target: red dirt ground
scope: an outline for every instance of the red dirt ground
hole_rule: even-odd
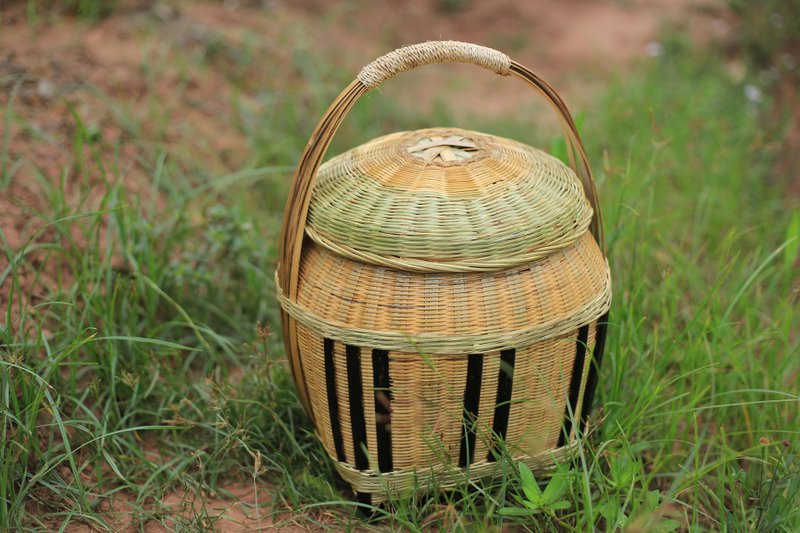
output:
[[[249,39],[261,56],[248,67],[238,88],[245,102],[259,87],[273,87],[276,79],[294,76],[301,91],[304,80],[291,70],[289,59],[294,47],[303,44],[340,69],[355,73],[367,61],[398,46],[423,40],[448,39],[471,41],[499,48],[547,77],[571,102],[586,97],[609,76],[620,74],[631,62],[657,52],[658,31],[670,20],[692,25],[700,37],[727,31],[726,16],[713,0],[615,0],[457,1],[435,0],[334,2],[330,0],[191,2],[168,4],[140,1],[116,1],[114,12],[96,24],[79,21],[67,15],[43,16],[33,25],[25,16],[25,2],[11,2],[0,7],[0,104],[5,109],[17,87],[11,130],[0,135],[9,139],[9,162],[25,160],[0,198],[0,226],[12,250],[18,251],[45,220],[36,214],[47,205],[39,180],[59,180],[66,168],[67,203],[88,195],[87,210],[97,206],[103,178],[119,182],[138,195],[150,195],[150,178],[140,159],[153,161],[153,145],[168,145],[171,152],[222,173],[237,169],[247,158],[247,141],[236,127],[230,96],[230,67],[224,60],[209,59],[208,68],[193,69],[197,58],[220,44],[232,51]],[[467,112],[493,116],[511,112],[533,96],[489,75],[469,77],[469,90],[459,104]],[[227,487],[236,499],[210,498],[205,505],[223,518],[213,525],[219,531],[269,530],[277,527],[271,518],[255,515],[255,492],[251,482]],[[73,145],[77,130],[71,108],[100,136],[96,149],[111,159],[116,141],[120,141],[118,171],[103,177],[95,169],[82,174]],[[37,285],[33,285],[37,256],[33,254],[29,271],[21,271],[17,297],[34,304],[47,287],[70,278],[58,261],[49,260]],[[425,69],[410,81],[417,86],[414,91],[398,91],[401,105],[428,106],[453,70]],[[121,531],[131,527],[125,515],[125,497],[120,497],[107,513]],[[176,493],[162,502],[179,514],[190,514],[193,506]],[[0,289],[0,321],[4,321],[10,289],[8,281]],[[258,492],[261,506],[269,500],[266,480]],[[141,124],[135,133],[125,120]],[[145,531],[158,531],[161,526],[148,525]],[[45,230],[42,240],[57,238]],[[6,268],[1,257],[0,273]]]

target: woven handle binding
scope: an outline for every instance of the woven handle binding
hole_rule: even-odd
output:
[[[311,195],[319,167],[334,135],[346,116],[361,96],[397,74],[425,65],[453,62],[473,64],[504,76],[513,74],[524,81],[545,98],[557,114],[565,136],[571,166],[580,178],[594,213],[590,228],[601,249],[605,250],[601,213],[590,165],[576,126],[567,106],[553,88],[533,72],[497,50],[473,44],[454,41],[432,41],[401,48],[380,57],[362,69],[358,75],[333,102],[321,119],[308,142],[296,170],[284,215],[282,232],[279,244],[278,282],[283,293],[290,301],[296,301],[301,252]],[[284,315],[284,339],[287,350],[291,355],[291,365],[295,382],[304,406],[313,418],[299,354],[295,324]]]
[[[356,78],[368,88],[372,89],[398,74],[421,66],[451,62],[456,62],[476,65],[504,76],[509,75],[511,60],[506,54],[490,48],[478,45],[456,41],[434,41],[409,46],[395,50],[375,60],[363,68]]]

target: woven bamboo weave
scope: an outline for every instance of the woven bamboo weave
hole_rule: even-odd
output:
[[[573,121],[563,101],[545,81],[498,51],[465,43],[444,40],[398,49],[366,66],[325,113],[301,158],[286,208],[276,277],[285,341],[299,395],[339,473],[360,496],[375,503],[418,486],[453,486],[470,476],[491,476],[501,471],[500,450],[543,473],[570,455],[591,407],[611,299],[611,281],[603,247],[602,221],[590,167]],[[501,75],[518,77],[544,97],[556,111],[565,133],[570,166],[543,152],[513,140],[456,128],[431,128],[385,135],[320,164],[335,132],[359,97],[397,74],[420,66],[451,61],[475,64]]]
[[[552,156],[514,141],[463,130],[437,129],[398,133],[379,138],[332,159],[321,168],[313,194],[306,231],[317,243],[342,255],[366,262],[407,270],[430,271],[476,271],[499,270],[539,259],[573,242],[586,232],[592,216],[592,210],[573,171]],[[417,139],[457,136],[473,141],[477,147],[475,155],[454,165],[429,162],[409,154],[408,149]]]
[[[457,467],[463,419],[462,405],[468,358],[462,354],[425,359],[417,352],[395,352],[390,360],[389,369],[392,378],[392,404],[391,427],[394,470],[390,472],[393,492],[398,493],[414,484],[415,472],[443,471]],[[575,348],[575,334],[566,334],[517,351],[515,387],[510,398],[509,424],[504,443],[513,457],[539,457],[539,464],[553,452],[559,457],[568,450],[557,450]],[[488,459],[493,440],[494,394],[497,388],[500,365],[500,352],[485,353],[484,372],[486,378],[481,385],[480,396],[488,400],[478,412],[476,438],[470,470],[478,476],[482,472],[493,473],[499,465]],[[322,337],[301,325],[301,349],[308,354],[308,378],[313,402],[320,408],[323,420],[318,425],[318,432],[325,447],[335,456],[333,430],[329,420],[323,354],[316,348],[322,344]],[[358,492],[382,493],[387,472],[380,473],[374,452],[369,460],[370,468],[361,472],[352,466],[355,449],[351,433],[345,430],[342,434],[345,461],[336,461],[337,469]],[[373,405],[364,403],[367,428],[376,428],[377,414]],[[366,450],[377,450],[377,430],[367,433]],[[347,405],[349,391],[344,386],[336,388],[339,405]],[[361,361],[363,375],[372,375],[371,359],[365,356]],[[352,422],[348,411],[343,410],[339,425],[349,428]],[[345,361],[344,346],[336,344],[336,361]],[[593,347],[595,324],[591,323],[586,344]],[[373,398],[375,391],[369,383],[363,397]],[[589,368],[586,364],[580,378],[585,381]],[[582,414],[579,406],[574,415],[578,419]],[[346,375],[342,362],[340,372]],[[580,395],[577,405],[584,399]]]
[[[301,263],[301,284],[298,302],[292,302],[280,295],[281,304],[293,318],[332,339],[343,343],[389,350],[407,350],[431,354],[472,353],[523,346],[569,332],[603,314],[608,308],[610,300],[610,283],[604,257],[590,235],[585,232],[580,241],[537,262],[495,273],[467,273],[461,274],[415,273],[374,266],[346,259],[321,247],[309,245]]]

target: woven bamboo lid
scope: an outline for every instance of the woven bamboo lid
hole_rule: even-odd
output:
[[[367,263],[415,271],[444,272],[501,270],[540,259],[573,243],[585,233],[591,221],[592,211],[580,181],[573,171],[559,160],[541,151],[515,141],[482,133],[452,128],[432,128],[383,136],[333,158],[320,167],[309,210],[307,233],[318,244],[338,254]]]

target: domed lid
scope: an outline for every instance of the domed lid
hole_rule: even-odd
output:
[[[383,136],[333,158],[320,167],[309,210],[306,232],[317,243],[341,255],[368,263],[416,271],[482,271],[503,269],[537,260],[576,241],[588,228],[593,213],[578,178],[572,170],[557,159],[541,151],[509,139],[452,128],[432,128]]]

